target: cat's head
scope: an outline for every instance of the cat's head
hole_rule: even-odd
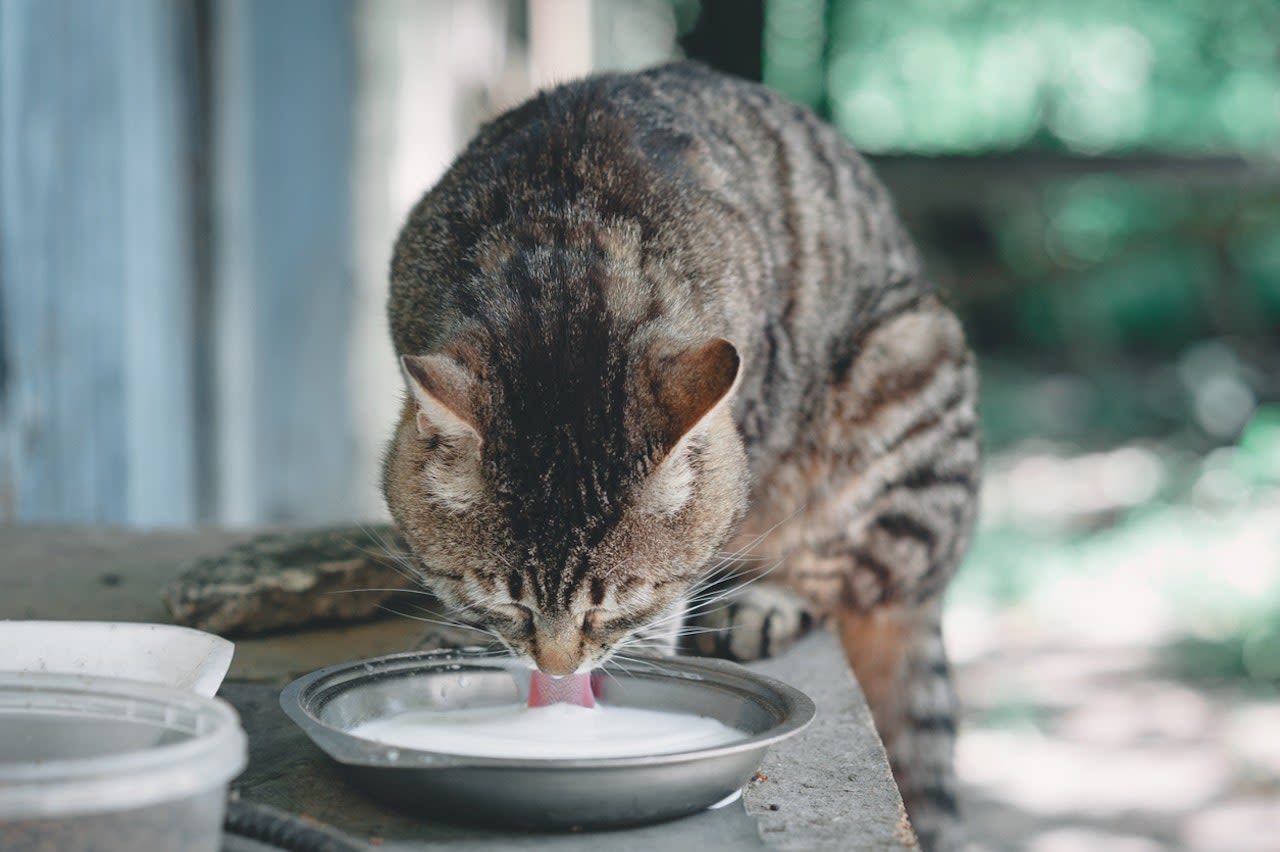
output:
[[[500,346],[456,346],[447,351],[401,358],[409,394],[387,458],[383,488],[392,514],[419,557],[426,584],[465,621],[496,633],[511,650],[553,675],[585,670],[602,663],[633,631],[676,616],[682,597],[740,522],[747,498],[746,456],[729,407],[741,365],[734,345],[720,338],[691,343],[661,339],[625,346],[614,340],[578,339],[549,353],[530,340],[504,340]]]

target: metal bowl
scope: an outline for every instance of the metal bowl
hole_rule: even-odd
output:
[[[361,723],[413,710],[450,709],[525,703],[530,671],[512,660],[496,660],[479,649],[396,654],[324,668],[294,681],[281,693],[281,708],[336,763],[346,778],[371,796],[412,813],[474,823],[543,829],[599,829],[657,822],[698,812],[738,792],[756,772],[768,747],[802,730],[816,714],[813,702],[797,689],[724,660],[673,659],[611,664],[599,687],[599,698],[606,704],[710,716],[744,732],[742,739],[722,745],[674,753],[598,759],[548,759],[471,757],[393,747],[350,735],[348,731]]]

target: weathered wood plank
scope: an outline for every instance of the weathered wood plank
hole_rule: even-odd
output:
[[[145,524],[191,522],[190,365],[186,336],[189,265],[186,207],[189,190],[178,153],[184,147],[179,43],[186,6],[159,0],[133,0],[119,4],[82,3],[71,0],[8,0],[0,5],[0,287],[3,367],[0,388],[0,518]]]
[[[352,5],[344,0],[278,0],[268,3],[229,0],[215,4],[213,30],[216,45],[215,264],[216,289],[218,517],[229,524],[328,521],[352,516],[353,438],[349,400],[350,316],[354,297],[350,219],[353,139],[351,116],[355,73]]]
[[[195,369],[194,289],[197,285],[194,254],[195,208],[191,156],[202,142],[194,137],[194,90],[197,70],[189,59],[196,53],[192,3],[167,0],[128,0],[117,7],[121,77],[126,96],[121,99],[124,196],[123,235],[125,289],[124,344],[128,478],[127,520],[133,526],[182,525],[197,521],[195,400],[200,377]]]

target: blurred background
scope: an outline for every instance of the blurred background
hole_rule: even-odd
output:
[[[546,84],[597,69],[628,69],[686,55],[766,83],[823,113],[872,159],[981,353],[988,465],[980,533],[948,601],[948,630],[966,710],[958,758],[977,850],[1272,850],[1280,848],[1280,178],[1280,3],[1261,0],[532,0],[3,0],[0,4],[0,520],[156,527],[282,525],[382,519],[376,469],[401,393],[382,313],[391,243],[405,213],[482,121]]]

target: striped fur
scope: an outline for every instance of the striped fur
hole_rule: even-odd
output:
[[[486,126],[409,217],[393,259],[389,317],[410,392],[387,457],[384,482],[389,508],[423,563],[423,580],[457,611],[545,669],[563,672],[597,665],[642,632],[673,637],[691,587],[725,549],[742,557],[742,566],[781,565],[767,580],[745,587],[723,611],[704,615],[703,649],[744,659],[777,652],[816,621],[836,622],[872,707],[913,820],[928,850],[959,845],[950,763],[954,708],[938,626],[938,599],[969,543],[979,474],[975,366],[958,324],[933,291],[885,193],[862,160],[825,123],[763,88],[683,63],[636,74],[595,77],[546,92]],[[467,479],[449,488],[448,471],[463,471]]]

